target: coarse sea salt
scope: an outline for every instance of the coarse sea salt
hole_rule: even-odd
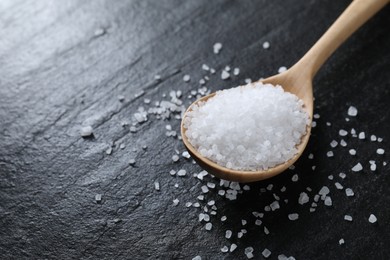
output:
[[[263,84],[259,82],[217,92],[215,96],[204,102],[196,104],[184,119],[185,133],[189,141],[199,152],[202,156],[206,157],[222,166],[237,170],[265,170],[289,160],[297,153],[296,145],[300,143],[302,137],[306,132],[306,126],[309,122],[309,117],[303,108],[303,102],[294,95],[283,91],[282,86],[274,86],[270,84]]]

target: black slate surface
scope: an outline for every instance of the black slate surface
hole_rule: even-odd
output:
[[[186,99],[191,90],[199,88],[198,80],[208,73],[200,69],[204,62],[218,71],[206,85],[211,91],[243,84],[245,78],[255,79],[275,74],[280,66],[290,66],[302,56],[346,7],[350,1],[236,1],[230,0],[206,1],[153,0],[139,1],[0,1],[0,169],[0,259],[191,259],[198,255],[205,259],[246,259],[244,249],[251,246],[254,250],[255,259],[262,259],[261,252],[267,247],[272,253],[269,260],[283,254],[300,259],[387,259],[390,255],[390,188],[389,160],[390,120],[390,67],[389,6],[383,10],[355,34],[334,54],[320,71],[314,81],[315,113],[319,114],[307,151],[292,170],[270,180],[253,184],[234,201],[218,196],[219,180],[206,176],[202,182],[191,175],[202,170],[183,157],[175,164],[171,158],[176,149],[182,154],[184,147],[178,139],[166,136],[165,125],[169,124],[178,132],[180,120],[173,118],[163,121],[152,116],[133,133],[120,123],[134,121],[133,115],[140,106],[151,107],[143,99],[151,99],[152,103],[168,98],[170,90],[181,90],[185,106],[194,99]],[[207,232],[197,217],[209,200],[215,200],[217,215],[211,215],[212,230]],[[329,187],[333,205],[327,208],[320,199],[315,212],[308,212],[314,196],[323,186]],[[195,203],[203,185],[209,181],[218,185],[206,194],[201,208],[185,207],[186,202]],[[221,70],[227,65],[240,68],[240,74],[225,82],[220,79]],[[367,138],[363,141],[353,136],[339,137],[339,129],[365,131]],[[82,125],[93,125],[94,138],[82,139],[79,132]],[[268,213],[264,208],[275,200],[274,194],[279,197],[280,209]],[[344,190],[336,190],[335,181],[354,190],[355,196],[347,197]],[[252,211],[265,212],[262,226],[256,226]],[[168,172],[173,169],[187,169],[187,177],[172,177]],[[310,196],[310,203],[298,205],[299,194],[304,191]],[[358,116],[346,120],[349,105],[358,107]],[[221,253],[220,248],[235,243],[239,246],[233,253]],[[329,142],[343,139],[349,144],[331,149]],[[219,56],[212,52],[214,42],[224,43]],[[354,174],[350,169],[360,161],[365,170]],[[298,221],[289,221],[287,215],[294,212],[299,213]],[[376,172],[369,171],[369,160],[376,160]],[[370,134],[383,138],[382,142],[368,141]],[[368,223],[370,213],[377,215],[377,224]],[[191,75],[191,83],[184,83],[181,78],[186,74]],[[233,238],[225,239],[225,230],[233,230]],[[241,239],[236,237],[241,228],[248,230]],[[263,41],[269,41],[271,46],[267,51],[262,48]],[[345,213],[354,217],[352,222],[343,221]],[[385,155],[375,154],[378,147],[385,148]],[[110,156],[105,152],[114,141],[113,151]],[[348,155],[351,148],[357,149],[357,156]],[[335,156],[329,159],[325,154],[333,149]],[[102,194],[101,204],[94,201],[97,194]],[[291,181],[293,174],[299,174],[298,182]],[[160,182],[160,191],[155,190],[154,181]],[[142,90],[146,91],[142,97],[133,97]],[[348,175],[344,180],[339,177],[340,171]],[[131,158],[136,160],[135,166],[128,165]],[[117,99],[120,94],[126,98],[122,103]],[[264,232],[264,225],[271,231],[267,236]],[[161,81],[155,81],[155,75],[161,75]],[[345,245],[339,245],[340,238],[345,239]],[[220,221],[221,216],[228,216],[225,222]],[[314,159],[307,159],[310,153],[314,153]],[[242,227],[242,218],[249,222]],[[177,197],[179,205],[172,205]]]

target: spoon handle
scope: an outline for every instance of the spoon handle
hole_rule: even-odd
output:
[[[296,64],[297,69],[307,72],[312,79],[323,64],[336,49],[351,35],[361,26],[390,1],[388,0],[354,0],[315,44]]]

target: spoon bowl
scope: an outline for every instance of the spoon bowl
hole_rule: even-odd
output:
[[[387,4],[390,0],[354,0],[325,33],[305,55],[293,66],[288,70],[280,74],[261,80],[264,83],[269,83],[273,85],[280,85],[287,92],[294,94],[303,101],[303,108],[308,113],[310,122],[307,126],[306,134],[301,137],[301,142],[296,146],[297,152],[292,158],[285,162],[269,169],[260,171],[240,171],[227,168],[219,165],[200,154],[190,143],[186,135],[186,130],[184,126],[184,119],[189,111],[199,102],[204,102],[213,97],[215,92],[196,101],[188,108],[183,117],[181,125],[181,135],[185,146],[192,157],[201,167],[210,173],[222,179],[240,182],[253,182],[263,180],[279,174],[291,166],[302,154],[308,142],[310,136],[313,111],[313,97],[312,82],[313,78],[319,69],[334,51],[354,32],[370,18]]]
[[[181,129],[181,134],[184,144],[191,156],[203,169],[216,176],[223,179],[245,183],[246,182],[254,182],[270,178],[281,173],[291,166],[300,157],[306,146],[310,137],[311,125],[311,121],[313,113],[313,107],[312,88],[311,81],[306,81],[305,85],[301,85],[304,83],[303,77],[297,78],[291,76],[291,70],[287,70],[281,74],[262,80],[263,83],[269,83],[273,85],[281,85],[285,91],[292,93],[298,96],[298,97],[305,102],[303,107],[309,116],[310,122],[306,129],[306,134],[301,138],[301,142],[296,146],[297,152],[290,160],[266,170],[256,171],[243,171],[230,169],[219,165],[218,164],[203,156],[191,145],[186,135],[186,129],[184,126],[184,120],[182,120]],[[205,102],[210,98],[215,97],[215,92],[199,99],[190,105],[185,113],[183,118],[199,102]],[[284,88],[284,85],[289,86],[288,88]]]

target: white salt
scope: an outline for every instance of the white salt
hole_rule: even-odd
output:
[[[344,220],[352,222],[351,221],[353,220],[352,216],[348,215],[345,215],[344,218]]]
[[[346,136],[348,133],[346,130],[342,129],[340,130],[339,131],[339,135],[342,136]]]
[[[345,242],[345,241],[342,237],[339,241],[339,245],[343,245]]]
[[[298,213],[293,213],[288,215],[289,220],[294,221],[298,219],[299,217]]]
[[[365,139],[365,133],[364,132],[360,132],[358,136],[359,139]]]
[[[271,255],[271,251],[266,248],[265,248],[262,253],[262,255],[266,258],[267,258]]]
[[[226,230],[225,237],[225,238],[230,239],[232,235],[232,231],[231,230]]]
[[[300,195],[298,200],[299,204],[303,205],[304,204],[308,202],[309,200],[309,198],[307,194],[308,193],[302,192]]]
[[[328,151],[326,155],[328,156],[326,157],[333,157],[334,155],[333,151]]]
[[[330,144],[331,147],[334,148],[338,145],[338,142],[336,140],[332,140],[332,142]]]
[[[358,113],[358,111],[356,107],[352,106],[350,106],[348,110],[348,115],[351,116],[356,116]]]
[[[278,69],[278,73],[281,73],[286,71],[288,69],[284,66],[283,66]]]
[[[230,78],[230,73],[225,70],[223,70],[221,74],[221,78],[222,80],[226,80],[226,79]]]
[[[374,214],[370,214],[369,219],[368,219],[370,223],[374,223],[377,222],[377,218]]]
[[[267,41],[265,41],[262,45],[262,46],[264,49],[268,49],[270,47],[270,43]]]
[[[352,169],[352,171],[357,172],[361,171],[363,168],[361,164],[359,163],[357,163]]]
[[[383,150],[385,149],[380,148],[376,150],[376,153],[380,155],[383,155],[385,151]]]
[[[356,150],[354,149],[350,149],[349,151],[350,155],[356,155]]]
[[[184,75],[183,78],[184,83],[185,82],[189,82],[190,80],[190,75]]]
[[[219,53],[221,50],[223,46],[221,43],[218,42],[214,44],[213,47],[213,51],[215,54],[219,54]]]
[[[306,134],[306,126],[309,121],[308,114],[302,109],[303,102],[294,95],[283,91],[281,87],[257,82],[243,86],[217,92],[215,97],[211,98],[206,102],[194,106],[184,119],[185,134],[190,142],[199,152],[202,156],[206,157],[222,166],[237,170],[265,170],[291,159],[297,152],[296,145],[300,143],[302,135]]]
[[[207,223],[205,226],[205,229],[209,231],[212,229],[212,224],[211,223]]]
[[[92,135],[93,133],[93,128],[90,126],[85,126],[81,128],[80,133],[82,137],[88,137]]]
[[[354,193],[352,189],[350,188],[346,188],[345,192],[348,197],[354,196]]]
[[[239,68],[238,68],[234,68],[233,73],[233,75],[237,76],[238,74],[239,76],[240,70]]]
[[[230,250],[228,251],[233,252],[237,247],[237,245],[233,243],[230,247]]]

